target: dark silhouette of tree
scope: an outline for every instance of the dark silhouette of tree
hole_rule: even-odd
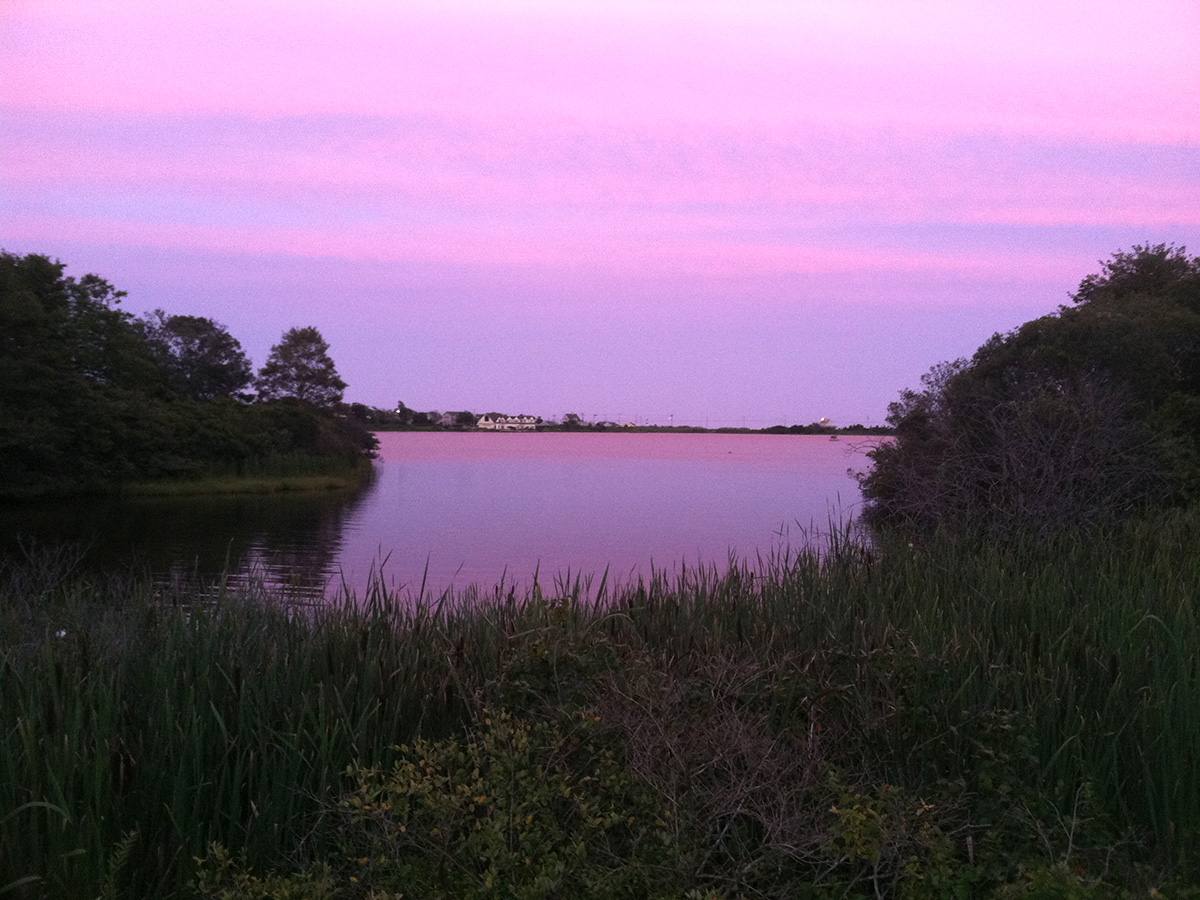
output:
[[[224,398],[248,399],[243,393],[253,380],[252,367],[239,342],[231,336],[225,327],[207,318],[183,315],[168,315],[159,308],[141,321],[147,337],[162,365],[173,389],[184,396],[197,400]]]
[[[162,385],[162,374],[130,314],[116,308],[124,294],[98,276],[67,277],[61,262],[33,254],[22,257],[0,251],[0,492],[36,492],[44,490],[86,488],[132,474],[143,461],[157,456],[161,445],[163,415],[152,399]]]
[[[0,251],[0,498],[102,491],[136,480],[244,473],[249,463],[309,456],[339,467],[353,467],[372,453],[376,441],[361,423],[334,410],[301,403],[234,403],[227,399],[245,387],[250,368],[237,342],[219,325],[200,317],[166,315],[159,310],[141,322],[118,307],[124,294],[96,274],[68,277],[61,262],[34,254],[18,256]],[[342,387],[315,329],[300,329],[277,349],[278,379],[290,371],[308,397],[340,398]],[[313,394],[314,383],[325,392]]]
[[[1106,300],[1120,301],[1138,295],[1175,295],[1185,298],[1190,295],[1193,301],[1200,296],[1200,257],[1189,258],[1184,247],[1165,244],[1153,245],[1135,245],[1131,251],[1117,251],[1110,260],[1102,262],[1102,272],[1086,276],[1070,299],[1077,304]]]
[[[1045,538],[1070,527],[1095,525],[1131,517],[1149,508],[1200,498],[1200,260],[1161,245],[1116,254],[1101,274],[1084,278],[1074,306],[1032,321],[1007,334],[992,336],[970,359],[938,364],[924,378],[922,391],[906,390],[888,410],[897,437],[872,451],[873,468],[861,476],[867,522],[878,527],[899,526],[925,533],[940,527],[1002,539],[1024,534]]]
[[[341,402],[346,384],[338,375],[335,365],[328,352],[330,347],[315,327],[308,327],[288,329],[279,344],[273,346],[267,361],[260,371],[255,385],[262,399],[292,397],[318,406],[329,407]]]

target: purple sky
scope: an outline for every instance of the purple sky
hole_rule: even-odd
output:
[[[1136,243],[1174,242],[1200,252],[1200,7],[1197,1],[955,0],[538,0],[241,0],[0,0],[0,248],[59,256],[76,276],[93,270],[129,292],[127,308],[210,316],[230,328],[258,366],[287,327],[313,324],[325,334],[352,401],[450,409],[718,425],[882,421],[887,403],[936,361],[968,354],[989,335],[1055,309],[1102,258]]]

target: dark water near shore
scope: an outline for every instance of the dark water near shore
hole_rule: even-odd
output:
[[[87,549],[87,564],[111,570],[147,569],[163,580],[211,579],[224,572],[235,584],[256,577],[297,597],[316,599],[344,584],[361,595],[373,573],[394,589],[437,594],[452,586],[530,585],[536,572],[543,586],[576,573],[626,581],[656,569],[698,564],[724,566],[731,552],[748,558],[797,548],[855,512],[861,496],[847,469],[865,469],[868,440],[803,436],[687,434],[517,434],[381,433],[380,457],[372,479],[356,492],[188,498],[149,498],[0,508],[0,549],[11,554],[31,545],[70,542]]]

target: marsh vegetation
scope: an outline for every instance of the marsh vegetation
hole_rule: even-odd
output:
[[[1179,514],[1089,538],[1016,545],[966,544],[939,533],[920,545],[884,541],[872,550],[836,540],[830,551],[715,572],[696,570],[626,586],[558,584],[528,593],[417,602],[379,590],[326,607],[292,609],[265,595],[155,595],[144,582],[77,578],[66,559],[47,556],[3,572],[0,763],[0,886],[16,897],[364,897],[579,896],[648,897],[1033,896],[1025,888],[1050,884],[1059,896],[1145,896],[1194,876],[1200,835],[1200,706],[1196,705],[1200,517]]]

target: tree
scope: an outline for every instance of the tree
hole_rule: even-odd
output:
[[[155,451],[163,436],[154,397],[162,385],[162,374],[131,315],[117,308],[124,294],[99,276],[67,277],[62,263],[34,253],[22,257],[0,251],[0,494],[78,489],[127,476]]]
[[[1165,244],[1153,245],[1135,245],[1131,251],[1117,251],[1110,260],[1102,262],[1102,272],[1086,276],[1071,298],[1074,303],[1080,304],[1103,300],[1120,301],[1133,296],[1175,294],[1185,297],[1190,296],[1193,302],[1200,300],[1200,257],[1189,259],[1185,247]]]
[[[293,328],[285,333],[280,343],[272,347],[268,360],[259,373],[256,384],[260,397],[267,399],[291,397],[319,406],[333,406],[341,401],[346,384],[338,375],[334,363],[328,354],[329,346],[315,327]]]
[[[141,324],[173,387],[178,393],[195,400],[208,400],[233,397],[242,398],[253,377],[252,367],[239,342],[231,336],[225,327],[207,318],[183,315],[168,315],[160,309],[141,320]]]
[[[921,532],[943,527],[1005,539],[1022,533],[1044,538],[1070,527],[1089,526],[1127,518],[1153,507],[1200,497],[1200,261],[1159,245],[1116,254],[1101,274],[1083,279],[1076,305],[1028,322],[1010,333],[993,335],[969,360],[938,364],[923,380],[923,391],[904,391],[888,412],[897,437],[872,451],[873,468],[860,477],[867,521],[875,527],[899,526]]]
[[[40,255],[17,256],[0,251],[0,497],[106,490],[132,480],[242,471],[246,462],[301,454],[350,462],[371,454],[375,440],[362,425],[335,412],[303,404],[242,404],[214,401],[244,388],[250,369],[236,341],[211,320],[161,313],[140,322],[118,307],[124,294],[99,276],[66,277],[63,263]],[[276,366],[306,358],[299,341],[284,341]],[[329,362],[324,384],[338,397],[343,386]],[[326,348],[323,341],[307,355],[319,362]]]
[[[395,408],[396,423],[402,426],[406,426],[412,424],[414,415],[414,411],[406,406],[402,401],[398,401]]]
[[[7,367],[13,367],[4,380],[9,388],[22,389],[19,379],[31,375],[39,383],[46,379],[81,379],[91,385],[145,386],[160,377],[144,341],[128,313],[117,308],[125,294],[97,275],[87,274],[78,279],[64,275],[65,264],[34,253],[21,257],[0,251],[0,358]]]

